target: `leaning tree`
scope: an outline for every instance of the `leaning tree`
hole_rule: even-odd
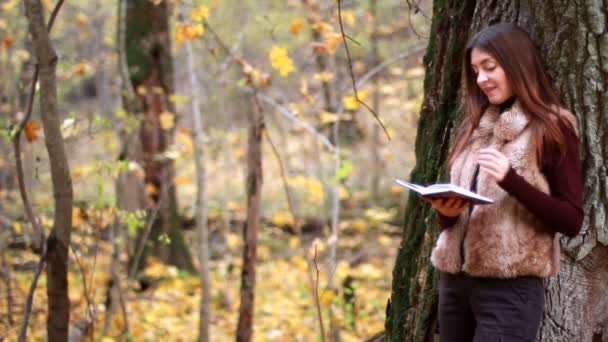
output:
[[[606,214],[608,203],[607,193],[608,127],[608,3],[604,1],[512,1],[435,0],[434,4],[431,34],[424,61],[426,76],[424,86],[424,102],[421,110],[416,146],[417,164],[411,174],[411,180],[422,183],[432,183],[446,178],[446,159],[450,140],[461,110],[459,99],[460,78],[464,48],[468,39],[481,28],[498,21],[513,22],[527,29],[537,43],[556,88],[568,108],[578,116],[585,183],[585,218],[582,231],[576,238],[562,238],[561,273],[545,282],[546,309],[537,341],[608,341],[608,224]],[[430,207],[411,194],[406,209],[402,240],[393,272],[393,286],[391,298],[387,308],[386,341],[432,341],[436,318],[438,274],[428,260],[439,231]]]

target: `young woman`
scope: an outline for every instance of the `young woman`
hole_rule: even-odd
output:
[[[542,65],[537,51],[527,32],[512,24],[500,23],[483,29],[472,38],[466,49],[463,69],[464,87],[464,117],[449,156],[450,178],[452,183],[465,187],[494,200],[493,204],[472,206],[457,200],[434,200],[430,202],[438,213],[438,221],[442,229],[431,256],[431,262],[440,272],[439,305],[439,332],[441,342],[535,341],[543,314],[544,302],[543,279],[559,273],[560,246],[559,235],[576,236],[580,230],[583,217],[583,190],[576,117],[563,108]]]

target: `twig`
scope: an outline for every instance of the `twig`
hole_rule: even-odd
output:
[[[267,130],[265,130],[265,135],[272,149],[274,154],[277,159],[279,166],[281,177],[283,181],[283,184],[287,199],[290,212],[294,221],[294,228],[299,235],[300,231],[297,215],[296,217],[295,206],[293,202],[293,198],[289,188],[285,173],[285,170],[282,159],[278,151]]]
[[[87,279],[85,271],[83,266],[74,247],[74,243],[70,243],[70,246],[78,267],[82,275],[83,287],[84,295],[87,302],[87,313],[91,319],[94,319],[94,307],[91,299],[89,295],[89,289],[87,285]]]
[[[157,214],[160,208],[161,201],[159,197],[159,201],[153,209],[152,212],[148,218],[145,229],[144,234],[138,246],[135,258],[128,273],[128,279],[134,279],[135,274],[137,271],[138,266],[142,254],[153,224],[155,222]]]
[[[338,16],[340,28],[343,39],[348,61],[350,75],[351,78],[356,101],[361,104],[371,112],[374,116],[383,129],[388,139],[391,140],[390,136],[386,128],[375,111],[371,109],[368,105],[359,98],[358,91],[355,79],[350,53],[346,39],[346,35],[344,31],[342,19],[341,14],[341,0],[337,0],[338,2]]]
[[[27,297],[24,310],[24,315],[22,320],[21,327],[18,339],[19,342],[25,342],[27,335],[27,327],[32,306],[34,293],[36,288],[39,277],[44,267],[47,255],[48,249],[48,242],[46,243],[42,243],[42,251],[37,268],[30,286]]]
[[[279,104],[275,100],[268,96],[262,94],[258,94],[258,97],[263,101],[277,108],[281,114],[288,119],[298,125],[304,128],[314,136],[331,152],[335,152],[336,148],[325,136],[321,134],[311,125],[306,122],[299,119],[287,108]]]
[[[322,342],[323,341],[325,341],[325,336],[323,320],[322,315],[320,302],[320,298],[318,293],[319,275],[320,271],[318,267],[317,260],[317,244],[315,244],[315,252],[313,260],[315,266],[316,272],[315,288],[314,291],[318,317],[321,333]]]

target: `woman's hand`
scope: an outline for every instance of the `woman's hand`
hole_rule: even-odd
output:
[[[480,150],[478,162],[479,160],[480,170],[486,172],[491,176],[498,182],[502,181],[505,177],[511,167],[509,159],[503,154],[499,151],[493,148],[486,148]]]
[[[451,198],[441,198],[429,199],[423,198],[423,200],[429,202],[434,209],[438,211],[441,215],[450,217],[454,217],[459,216],[462,211],[470,205],[469,201],[464,200],[457,198],[453,197]]]

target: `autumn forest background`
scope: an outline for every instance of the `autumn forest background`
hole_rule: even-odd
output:
[[[431,1],[367,0],[337,1],[313,0],[264,1],[238,0],[122,0],[104,1],[0,0],[0,340],[60,340],[81,341],[190,341],[194,340],[317,341],[361,341],[385,330],[386,305],[391,293],[392,272],[401,237],[407,192],[392,181],[396,178],[408,179],[415,162],[414,149],[418,116],[423,100],[423,55],[428,42],[432,13]]]

